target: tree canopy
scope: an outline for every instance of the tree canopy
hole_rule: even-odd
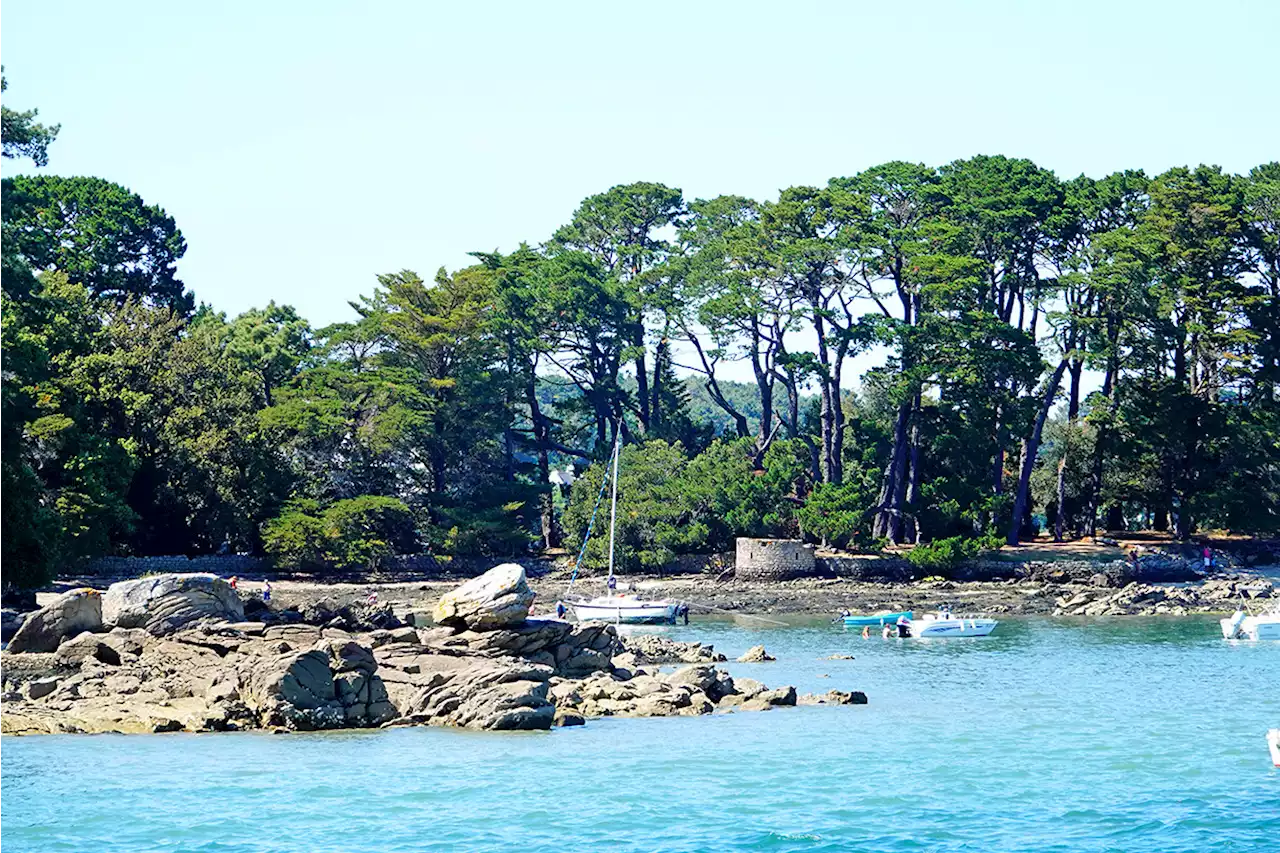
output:
[[[173,219],[125,188],[98,178],[16,177],[3,181],[3,541],[7,583],[36,586],[56,570],[102,554],[202,553],[227,548],[265,554],[285,568],[377,567],[398,553],[510,555],[583,543],[615,437],[622,438],[618,558],[623,569],[660,569],[682,554],[729,548],[735,535],[795,536],[837,547],[939,542],[918,559],[943,564],[997,540],[1016,542],[1040,528],[1062,539],[1117,528],[1156,527],[1184,537],[1209,528],[1276,536],[1280,526],[1280,163],[1237,176],[1210,166],[1063,179],[1027,160],[983,155],[935,167],[895,161],[759,201],[735,196],[687,200],[679,189],[650,181],[617,186],[584,200],[561,229],[509,252],[475,252],[473,264],[424,277],[409,269],[377,275],[344,322],[317,329],[290,306],[272,303],[231,318],[195,303],[176,275],[186,245]],[[598,538],[585,549],[588,567],[606,559]],[[853,377],[855,359],[871,355],[873,367]]]

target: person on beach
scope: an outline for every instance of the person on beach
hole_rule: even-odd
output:
[[[370,605],[375,605],[378,600],[378,594],[376,590],[370,593],[365,602]]]
[[[228,581],[230,586],[233,590],[237,590],[238,580],[238,576],[231,576]]]
[[[272,589],[269,579],[264,582],[264,587],[262,593],[262,600],[268,603],[271,599]]]
[[[1203,550],[1203,564],[1205,569],[1210,569],[1213,564],[1213,557],[1212,550],[1207,544]]]
[[[617,585],[617,581],[615,575],[610,575],[607,580],[607,587],[611,596],[616,592]]]
[[[567,610],[563,602],[558,602],[556,609],[556,619],[564,619],[567,612]]]

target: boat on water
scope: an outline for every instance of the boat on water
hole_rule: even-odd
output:
[[[618,594],[615,573],[615,537],[617,504],[618,470],[621,442],[620,430],[616,435],[611,460],[611,473],[602,484],[568,589],[560,604],[572,612],[578,622],[607,622],[617,624],[674,624],[681,615],[688,621],[688,609],[683,602],[665,599],[657,600],[645,600],[635,595]],[[609,570],[607,580],[608,594],[590,599],[570,596],[587,546],[606,487],[612,484],[609,541]]]
[[[591,599],[568,602],[578,621],[599,621],[623,624],[675,624],[682,611],[680,602],[665,600],[642,600],[631,595],[620,594],[601,596]]]
[[[913,638],[976,637],[986,636],[992,633],[998,624],[997,620],[975,616],[953,616],[947,609],[934,614],[924,614],[920,618],[910,620],[908,626],[908,635]]]
[[[1237,639],[1254,640],[1280,640],[1280,603],[1275,603],[1267,610],[1257,615],[1252,615],[1243,609],[1239,609],[1229,617],[1219,620],[1225,638],[1231,640]]]
[[[1280,729],[1270,729],[1267,734],[1267,740],[1272,761],[1274,766],[1280,767]]]
[[[913,611],[892,611],[882,610],[872,614],[860,615],[843,615],[843,624],[847,627],[881,626],[885,624],[896,624],[901,617],[911,621],[914,615]]]

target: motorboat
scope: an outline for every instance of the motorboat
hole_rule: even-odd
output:
[[[642,600],[626,593],[565,602],[573,611],[578,622],[606,622],[618,624],[675,624],[682,611],[682,603],[668,600]]]
[[[559,603],[559,608],[571,609],[575,619],[580,622],[606,622],[616,624],[675,624],[680,615],[688,622],[688,608],[683,602],[668,600],[644,600],[634,595],[617,592],[618,583],[615,573],[615,546],[619,460],[621,448],[621,432],[615,435],[610,463],[611,473],[604,478],[565,596]],[[606,489],[612,485],[609,534],[607,594],[590,599],[570,596],[586,551]]]
[[[998,620],[974,616],[954,616],[946,609],[937,613],[925,614],[919,618],[910,620],[908,624],[908,636],[915,638],[973,637],[987,636],[992,633],[998,624]]]
[[[843,615],[843,624],[847,627],[881,626],[885,624],[896,624],[901,617],[911,621],[913,617],[913,611],[893,611],[881,610],[872,614],[860,615]]]
[[[1225,638],[1231,640],[1239,639],[1254,640],[1280,640],[1280,603],[1272,605],[1269,609],[1257,615],[1252,615],[1243,609],[1239,609],[1229,617],[1219,620]]]
[[[1280,729],[1270,729],[1267,734],[1267,740],[1272,761],[1274,766],[1280,767]]]

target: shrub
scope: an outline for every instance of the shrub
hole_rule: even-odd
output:
[[[394,498],[366,495],[339,501],[321,512],[316,501],[299,501],[289,504],[281,514],[264,525],[262,533],[265,551],[277,567],[292,570],[332,567],[359,567],[376,571],[384,558],[395,553],[413,553],[418,545],[413,514],[403,502]]]
[[[972,559],[987,551],[998,549],[1003,543],[1002,538],[992,533],[978,538],[950,537],[915,546],[905,557],[917,569],[932,574],[946,576],[965,560]]]

